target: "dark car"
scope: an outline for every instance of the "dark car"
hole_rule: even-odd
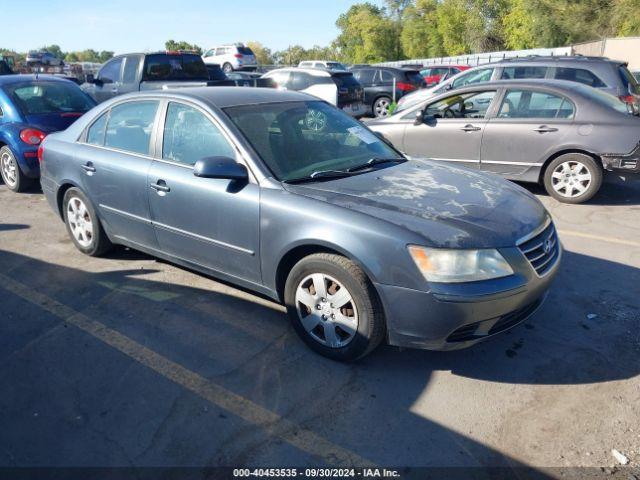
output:
[[[605,170],[615,170],[621,173],[640,173],[640,118],[632,114],[632,109],[618,98],[591,87],[566,81],[549,80],[529,81],[504,81],[469,85],[441,94],[387,118],[369,123],[370,128],[381,133],[399,149],[411,156],[425,157],[500,174],[511,180],[541,183],[554,198],[567,203],[581,203],[590,199],[599,191]]]
[[[218,64],[205,64],[208,74],[210,80],[208,84],[210,86],[232,86],[236,85],[235,82],[228,78],[227,74],[223,70]]]
[[[355,119],[311,95],[260,88],[224,87],[168,90],[127,95],[104,103],[64,132],[48,136],[42,148],[42,188],[52,208],[62,218],[76,247],[87,255],[100,255],[116,242],[252,289],[285,304],[296,333],[315,351],[338,360],[355,360],[372,351],[381,342],[415,348],[452,349],[467,346],[510,328],[532,315],[539,308],[557,271],[562,249],[550,217],[540,202],[525,189],[492,175],[406,158]],[[322,116],[325,120],[322,130],[308,127],[308,116]]]
[[[50,133],[65,129],[84,113],[95,106],[95,102],[76,85],[70,81],[47,75],[9,75],[0,77],[0,172],[5,185],[10,189],[17,192],[22,191],[39,178],[40,171],[37,153],[42,140]]]
[[[364,102],[370,113],[377,117],[384,117],[388,115],[390,105],[395,100],[399,100],[403,96],[419,89],[425,86],[424,81],[418,70],[389,67],[356,67],[351,69],[355,77],[364,89]]]

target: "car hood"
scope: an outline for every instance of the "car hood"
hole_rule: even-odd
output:
[[[461,168],[451,167],[424,160],[412,160],[401,164],[350,177],[316,183],[294,184],[284,184],[288,191],[360,212],[407,229],[424,237],[427,245],[445,248],[493,248],[514,246],[519,239],[530,233],[546,221],[548,214],[542,204],[530,193],[521,187],[495,176]]]

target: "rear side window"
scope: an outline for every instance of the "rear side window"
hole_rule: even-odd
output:
[[[123,74],[123,83],[126,84],[135,83],[137,80],[137,74],[140,61],[140,56],[126,56]]]
[[[521,66],[517,67],[504,67],[501,78],[504,79],[540,79],[545,77],[547,71],[547,67],[525,66]]]
[[[121,76],[120,77],[122,62],[123,58],[118,58],[108,62],[99,72],[98,77],[103,83],[111,83],[120,82]]]
[[[354,77],[362,84],[372,84],[374,79],[375,70],[371,69],[364,69],[362,70],[357,70],[353,72]]]
[[[152,129],[158,105],[158,101],[141,101],[137,102],[129,102],[112,107],[107,125],[105,139],[105,146],[114,148],[134,153],[147,155],[149,152],[149,147]]]
[[[498,118],[558,118],[569,119],[574,117],[575,109],[572,102],[561,96],[543,92],[539,92],[524,90],[510,90],[505,97],[500,108]]]
[[[332,74],[332,78],[334,82],[338,88],[352,88],[361,86],[352,73],[342,73],[338,74]]]
[[[184,55],[154,54],[146,56],[143,77],[143,81],[171,81],[176,80],[205,81],[209,79],[206,67],[201,57],[197,55],[183,54]]]
[[[577,82],[597,88],[604,87],[606,86],[599,78],[590,71],[585,69],[570,68],[564,67],[556,68],[555,77],[556,79]]]
[[[618,65],[618,72],[625,90],[632,94],[640,94],[640,86],[635,78],[627,68],[625,65]]]
[[[379,81],[384,84],[391,84],[393,83],[394,75],[388,71],[384,70],[379,70],[378,73],[378,81]]]
[[[213,156],[223,156],[235,158],[235,151],[218,128],[199,110],[184,104],[171,102],[168,107],[163,139],[163,158],[169,160],[187,165],[193,165],[202,158]]]
[[[104,145],[106,126],[108,118],[108,112],[100,116],[91,126],[88,130],[87,134],[86,143],[100,146]]]

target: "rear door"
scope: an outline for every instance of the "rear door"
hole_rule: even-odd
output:
[[[479,167],[482,138],[488,115],[496,95],[496,90],[483,90],[461,94],[453,94],[445,98],[429,104],[424,108],[423,121],[418,125],[408,125],[405,130],[403,151],[409,155],[417,157],[427,157],[440,161],[458,164],[473,168]],[[415,116],[414,111],[407,114],[406,117]]]
[[[565,139],[571,133],[575,108],[569,99],[553,92],[542,90],[510,88],[506,91],[495,116],[488,121],[482,141],[481,162],[481,169],[501,174],[508,178],[537,181],[538,175],[545,161]]]
[[[198,107],[187,103],[170,101],[167,105],[156,144],[157,157],[149,171],[147,187],[151,216],[161,250],[178,258],[239,278],[253,282],[260,282],[259,253],[259,209],[260,193],[258,185],[252,182],[241,183],[231,180],[194,177],[193,166],[201,158],[213,156],[223,156],[240,159],[234,146],[212,116]]]

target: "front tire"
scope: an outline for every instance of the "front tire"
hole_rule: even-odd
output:
[[[33,180],[25,176],[21,170],[15,156],[8,146],[3,146],[0,150],[0,173],[5,184],[9,189],[15,192],[22,192],[32,185]]]
[[[347,258],[332,254],[322,253],[308,256],[297,263],[290,272],[285,285],[285,302],[290,319],[296,332],[309,347],[325,357],[344,362],[354,361],[365,356],[377,347],[384,338],[385,324],[383,309],[374,287],[360,267]]]
[[[376,99],[373,105],[373,113],[376,118],[386,118],[389,114],[389,108],[391,104],[391,98],[384,96]]]
[[[223,65],[223,70],[226,74],[234,72],[233,71],[233,66],[229,63],[228,62]]]
[[[99,220],[91,203],[81,190],[73,187],[66,191],[63,200],[63,211],[65,224],[70,237],[77,248],[83,253],[90,256],[99,256],[105,253],[113,247],[113,245],[108,238]]]
[[[586,154],[576,153],[568,153],[555,158],[547,167],[544,174],[544,185],[547,192],[558,201],[571,204],[578,204],[590,200],[600,189],[603,179],[603,170],[596,160]]]

